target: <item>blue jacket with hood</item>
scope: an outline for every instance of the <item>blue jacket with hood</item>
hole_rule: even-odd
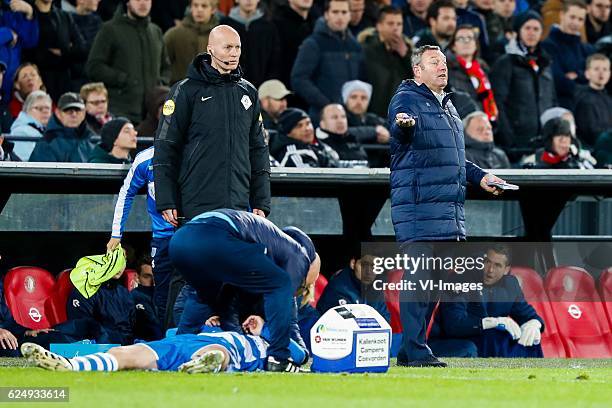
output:
[[[390,104],[388,117],[391,136],[390,150],[391,156],[391,196],[392,216],[397,242],[418,241],[432,241],[464,239],[466,235],[464,209],[467,182],[477,185],[486,174],[482,169],[465,159],[465,146],[462,122],[450,99],[451,94],[446,94],[441,104],[425,84],[418,85],[414,80],[406,80],[399,87]],[[395,121],[397,113],[405,113],[417,119],[414,127],[400,128]]]

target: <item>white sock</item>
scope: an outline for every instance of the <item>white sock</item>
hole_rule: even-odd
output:
[[[69,360],[73,367],[74,371],[118,371],[118,361],[112,354],[106,353],[96,353],[80,357],[76,357]]]

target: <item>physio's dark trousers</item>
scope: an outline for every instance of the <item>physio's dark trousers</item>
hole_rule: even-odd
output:
[[[269,355],[282,360],[289,359],[290,324],[292,307],[293,292],[289,275],[272,261],[265,253],[266,248],[262,244],[243,241],[233,227],[225,221],[212,217],[203,220],[193,221],[180,228],[173,237],[170,244],[170,257],[174,265],[183,275],[186,281],[196,289],[203,301],[213,303],[222,284],[231,284],[248,292],[263,295],[266,324],[270,329]]]

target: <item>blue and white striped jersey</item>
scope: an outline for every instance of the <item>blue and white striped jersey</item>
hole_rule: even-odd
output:
[[[214,333],[201,333],[196,336],[208,340],[209,344],[216,344],[224,346],[229,351],[230,361],[228,367],[228,371],[254,371],[263,369],[266,357],[268,344],[262,337],[249,335],[244,335],[233,332],[218,332]]]
[[[154,146],[142,151],[136,156],[120,190],[118,198],[115,207],[112,229],[112,238],[121,238],[135,196],[140,188],[147,186],[147,208],[151,221],[152,234],[154,238],[163,238],[172,236],[174,232],[174,227],[163,219],[162,215],[156,211],[154,179],[152,161],[154,153]]]

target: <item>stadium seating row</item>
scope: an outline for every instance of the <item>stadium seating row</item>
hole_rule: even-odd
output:
[[[16,322],[29,329],[37,330],[49,328],[67,320],[66,313],[66,302],[73,287],[70,278],[70,269],[64,270],[55,279],[52,274],[43,268],[27,266],[21,266],[10,269],[4,279],[4,293],[7,304]],[[137,273],[127,268],[122,278],[125,286],[130,290],[134,289]]]
[[[546,328],[542,338],[544,357],[557,358],[612,358],[612,268],[608,268],[600,275],[598,292],[593,278],[586,270],[576,267],[557,267],[549,270],[544,281],[536,271],[527,267],[516,266],[510,271],[519,280],[526,299],[536,310],[545,322]],[[399,291],[390,291],[384,294],[391,317],[391,326],[394,334],[403,332],[399,314]],[[388,281],[396,283],[402,279],[403,271],[395,270],[388,273]],[[433,310],[427,333],[429,335],[438,305]]]
[[[584,269],[570,266],[550,268],[544,280],[533,269],[524,267],[513,267],[511,273],[518,279],[527,300],[545,321],[546,329],[542,337],[544,357],[594,358],[612,358],[612,268],[608,268],[600,275],[598,292],[594,278]]]
[[[510,271],[518,279],[527,300],[544,320],[546,329],[542,337],[542,346],[545,357],[570,358],[612,358],[612,267],[606,270],[600,275],[598,292],[593,277],[584,269],[576,267],[557,267],[549,270],[544,280],[535,270],[527,267],[516,266]],[[51,327],[66,320],[66,302],[72,287],[69,270],[62,271],[56,279],[43,268],[23,266],[11,269],[7,274],[4,281],[5,298],[16,322],[30,329],[43,329]],[[389,291],[384,294],[391,317],[391,326],[394,334],[403,332],[399,316],[399,291]],[[327,283],[327,279],[322,274],[315,284],[315,296],[311,304],[314,308]],[[122,278],[125,286],[131,291],[135,286],[136,271],[127,269]],[[389,272],[388,282],[398,282],[402,279],[403,271],[398,270]],[[435,307],[431,320],[435,319]],[[428,327],[428,334],[431,327],[431,323]]]

